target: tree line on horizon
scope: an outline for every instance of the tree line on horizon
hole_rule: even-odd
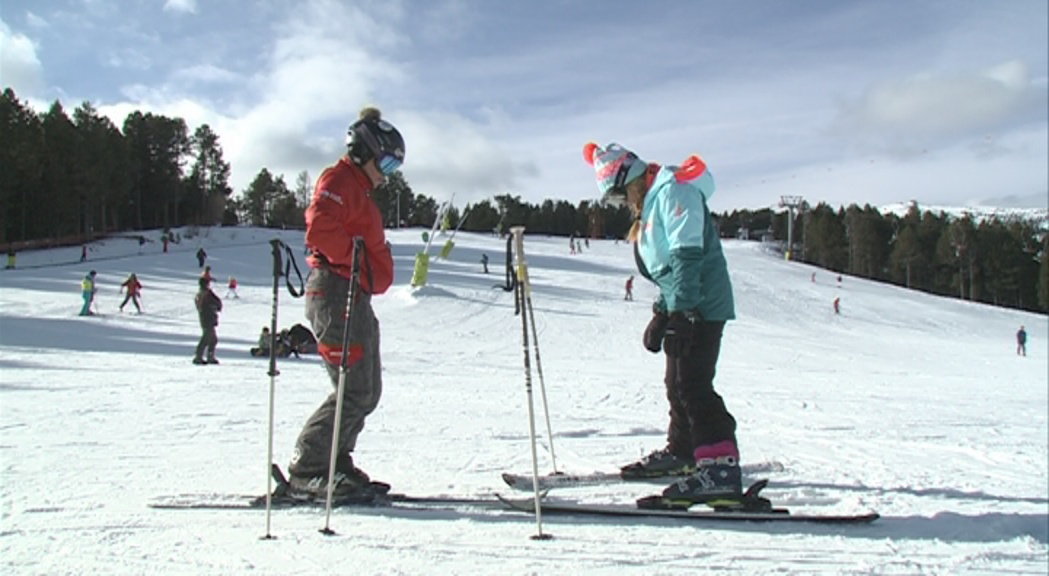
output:
[[[136,111],[129,113],[119,128],[85,101],[69,115],[57,99],[46,112],[37,113],[8,87],[0,96],[0,203],[5,206],[0,245],[73,244],[109,234],[187,226],[242,225],[278,228],[301,228],[314,185],[307,171],[299,172],[290,187],[283,176],[262,168],[238,197],[229,183],[231,166],[224,158],[218,135],[205,123],[191,131],[183,119]],[[956,217],[922,210],[915,204],[906,215],[884,214],[872,206],[833,208],[824,202],[815,206],[803,205],[793,224],[793,246],[786,246],[790,212],[739,210],[714,215],[724,237],[745,237],[772,243],[789,254],[790,258],[834,271],[962,299],[1033,311],[1049,311],[1049,233],[1046,222],[1019,219]],[[623,239],[633,221],[629,209],[588,201],[545,200],[537,205],[525,202],[518,196],[503,194],[458,208],[417,193],[399,171],[371,194],[388,226],[431,227],[442,213],[445,228],[500,234],[519,224],[536,234]]]
[[[804,262],[832,271],[960,299],[1032,311],[1049,311],[1049,220],[1019,217],[980,217],[967,213],[957,216],[922,209],[912,202],[906,214],[883,213],[871,205],[834,208],[822,202],[813,207],[803,203],[793,222],[793,246],[787,246],[790,211],[776,212],[771,209],[731,211],[720,217],[721,235],[738,235],[741,229],[753,237],[756,231],[761,240],[774,242],[793,260]]]

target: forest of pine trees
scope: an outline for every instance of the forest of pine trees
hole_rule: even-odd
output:
[[[206,124],[191,129],[183,119],[132,111],[118,128],[86,101],[69,114],[57,100],[43,113],[36,113],[9,88],[0,95],[0,203],[5,207],[0,232],[0,248],[15,250],[33,246],[79,243],[108,234],[186,226],[245,225],[282,228],[303,227],[303,213],[314,187],[307,171],[299,172],[292,186],[264,167],[238,197],[229,184],[231,165],[225,161],[218,135]],[[835,271],[947,296],[1033,311],[1049,311],[1049,223],[1045,220],[960,217],[920,210],[915,204],[906,215],[885,214],[872,206],[835,208],[823,203],[802,208],[794,223],[794,247],[786,247],[788,213],[769,209],[715,214],[723,237],[735,237],[744,229],[751,239],[772,242],[797,260]],[[462,215],[469,215],[461,230],[501,233],[513,225],[525,225],[530,233],[598,238],[623,238],[632,223],[629,211],[592,202],[544,201],[537,206],[505,193],[449,212],[448,219],[457,225]],[[399,171],[372,195],[388,226],[432,226],[441,205],[431,197],[415,193]]]

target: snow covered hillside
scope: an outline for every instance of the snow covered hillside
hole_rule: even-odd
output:
[[[518,513],[460,509],[429,511],[339,509],[331,517],[336,536],[323,536],[324,510],[275,510],[268,541],[263,511],[169,511],[147,507],[156,498],[184,493],[261,494],[265,489],[269,385],[266,362],[247,355],[272,315],[273,287],[270,239],[280,236],[293,248],[305,276],[301,233],[241,228],[209,230],[162,253],[159,244],[117,239],[91,245],[88,262],[79,263],[79,248],[19,254],[17,270],[0,271],[0,565],[4,574],[329,574],[671,574],[700,573],[1045,574],[1049,565],[1049,323],[1046,316],[957,301],[829,273],[764,254],[758,243],[728,241],[725,246],[736,294],[738,319],[726,328],[716,385],[737,420],[743,463],[777,462],[766,494],[796,512],[835,513],[878,511],[883,518],[868,526],[678,524],[668,520],[583,519],[545,516],[543,529],[553,540],[535,541],[535,519]],[[493,286],[504,281],[505,240],[460,232],[449,259],[432,261],[428,286],[409,287],[414,255],[423,248],[419,230],[390,231],[397,266],[395,287],[373,301],[382,327],[384,398],[360,437],[356,464],[401,492],[416,495],[478,496],[509,492],[499,473],[531,471],[520,317],[514,315],[513,295]],[[635,302],[623,301],[624,282],[635,270],[627,244],[594,240],[582,254],[569,255],[567,238],[525,237],[557,469],[568,473],[615,469],[662,445],[667,419],[662,357],[646,353],[640,341],[656,290],[642,281],[635,282]],[[331,389],[317,357],[281,360],[276,383],[275,459],[285,466],[302,423]],[[229,276],[238,278],[240,299],[226,299],[219,327],[218,367],[190,364],[199,331],[194,306],[198,245],[207,249],[220,297]],[[556,491],[549,497],[571,501],[631,503],[660,485],[621,484]],[[133,271],[143,283],[144,314],[119,313],[118,285]],[[89,269],[98,270],[98,317],[78,317],[80,280]],[[532,363],[542,473],[553,469],[534,357]],[[280,281],[279,325],[304,322],[302,300],[290,296]],[[1027,357],[1016,356],[1014,333],[1023,324],[1029,335]],[[489,255],[491,275],[481,273],[481,254]]]

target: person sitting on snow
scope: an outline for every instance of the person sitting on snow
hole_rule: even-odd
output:
[[[269,356],[270,352],[271,334],[269,327],[263,326],[258,342],[258,346],[250,349],[250,354],[255,357]]]

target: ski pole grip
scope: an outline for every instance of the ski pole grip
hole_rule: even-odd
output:
[[[512,226],[511,231],[514,240],[517,263],[517,278],[519,284],[524,284],[527,264],[524,254],[523,238],[523,234],[525,230],[525,226]]]
[[[273,257],[273,278],[279,278],[282,274],[281,247],[282,243],[280,239],[275,238],[270,241]]]

